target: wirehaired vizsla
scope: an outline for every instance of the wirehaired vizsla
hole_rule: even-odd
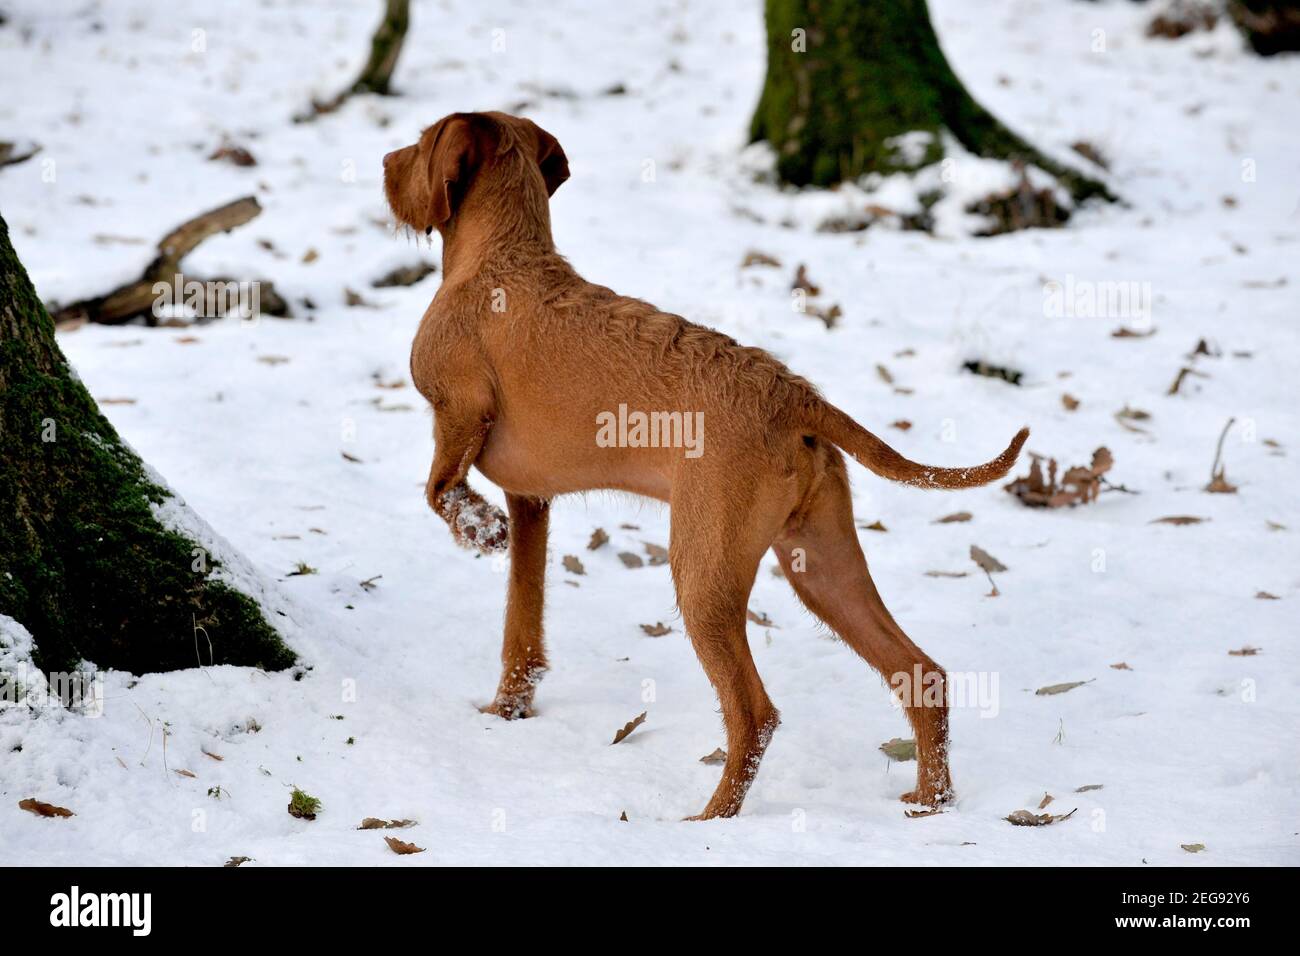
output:
[[[384,188],[394,216],[408,227],[443,237],[443,280],[416,333],[411,356],[412,381],[434,409],[435,452],[425,494],[458,543],[487,553],[510,548],[510,569],[501,681],[487,712],[509,719],[530,715],[536,685],[548,666],[543,644],[543,593],[549,502],[560,495],[597,489],[622,490],[668,503],[671,509],[670,568],[685,629],[721,702],[728,754],[720,783],[697,820],[737,814],[778,720],[746,644],[746,609],[760,559],[772,547],[800,600],[896,688],[916,736],[919,780],[904,800],[934,807],[952,797],[947,755],[947,692],[945,672],[900,629],[876,591],[857,538],[843,450],[879,476],[925,488],[970,488],[999,479],[1012,467],[1029,432],[1022,429],[995,460],[970,468],[929,467],[907,459],[824,399],[812,385],[763,351],[582,279],[554,248],[548,199],[569,176],[566,155],[555,138],[529,120],[495,112],[451,114],[424,130],[417,143],[384,156]],[[471,465],[506,492],[508,518],[465,483]],[[894,676],[921,674],[931,694],[904,694]]]

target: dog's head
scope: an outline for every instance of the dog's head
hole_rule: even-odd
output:
[[[395,217],[403,224],[428,233],[447,230],[472,193],[488,187],[489,182],[513,204],[545,203],[569,176],[567,157],[555,137],[529,120],[498,112],[450,114],[423,131],[417,143],[384,155],[384,192]]]

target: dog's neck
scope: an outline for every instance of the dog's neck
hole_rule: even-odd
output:
[[[536,203],[523,202],[512,204],[484,202],[471,194],[443,234],[442,262],[444,281],[454,283],[470,279],[494,263],[516,264],[526,260],[554,254],[555,248],[551,233],[549,212],[544,203],[538,209]]]

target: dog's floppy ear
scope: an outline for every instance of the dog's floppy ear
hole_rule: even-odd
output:
[[[462,114],[453,114],[441,120],[425,134],[431,138],[428,152],[429,200],[428,217],[432,225],[445,224],[451,217],[488,151],[486,141],[490,133],[472,117]]]
[[[534,123],[538,144],[537,161],[546,184],[548,196],[553,196],[558,187],[569,178],[570,173],[566,154],[554,136]]]

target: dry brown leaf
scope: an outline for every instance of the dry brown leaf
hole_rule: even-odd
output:
[[[1178,526],[1197,524],[1211,519],[1194,516],[1178,515],[1176,516],[1168,516],[1152,520],[1149,524],[1166,524]]]
[[[1280,598],[1276,595],[1266,591],[1260,590],[1255,595],[1255,599],[1270,600],[1280,600]]]
[[[1067,819],[1077,812],[1077,808],[1068,813],[1059,815],[1045,814],[1035,814],[1030,811],[1021,809],[1013,812],[1003,819],[1017,826],[1026,826],[1033,827],[1049,825],[1059,821]]]
[[[644,563],[641,557],[631,552],[620,552],[618,556],[626,568],[638,568],[642,567]]]
[[[588,550],[594,551],[601,547],[609,541],[609,536],[603,529],[598,527],[593,531],[587,546]]]
[[[390,836],[384,838],[386,843],[394,853],[401,855],[406,855],[424,852],[424,848],[419,847],[411,843],[402,841]]]
[[[615,735],[610,745],[617,744],[624,740],[638,727],[645,722],[647,715],[647,711],[642,713],[622,727]]]
[[[379,818],[366,817],[358,827],[359,830],[402,828],[408,828],[416,825],[416,821],[404,819],[387,821]]]
[[[1081,793],[1103,789],[1104,785],[1098,784],[1091,784],[1085,785],[1076,788],[1074,792]]]
[[[244,856],[232,856],[227,862],[223,864],[223,868],[236,868],[244,863],[252,860],[252,858]]]
[[[889,531],[888,530],[879,519],[868,525],[860,525],[858,526],[864,530],[869,530],[883,533]]]
[[[622,811],[619,819],[621,823],[622,822],[630,822],[628,817],[626,811]]]
[[[354,463],[363,463],[362,459],[345,451],[341,451],[341,456],[347,461]]]
[[[1155,334],[1156,330],[1154,327],[1147,330],[1136,330],[1122,326],[1111,332],[1111,338],[1146,338]]]
[[[65,808],[40,801],[33,798],[22,799],[18,804],[19,808],[43,817],[71,817],[76,814]]]
[[[98,405],[132,405],[136,404],[136,399],[125,397],[105,397],[96,399]]]
[[[929,809],[917,809],[905,810],[905,817],[912,819],[927,817],[943,814],[945,811],[940,808],[931,808]]]
[[[1045,696],[1061,694],[1076,688],[1092,682],[1096,678],[1085,681],[1081,681],[1069,682],[1045,686],[1035,691],[1036,696]]]
[[[924,572],[926,576],[934,578],[963,578],[969,576],[969,572],[956,572],[931,570]]]
[[[649,557],[648,563],[652,566],[656,566],[666,564],[669,559],[669,554],[668,549],[656,544],[648,542],[643,542],[644,549]]]
[[[1054,508],[1086,503],[1097,499],[1101,492],[1102,476],[1114,466],[1113,455],[1104,447],[1100,447],[1094,452],[1090,466],[1075,466],[1066,470],[1057,484],[1058,465],[1055,459],[1048,459],[1047,478],[1043,475],[1042,456],[1031,454],[1030,474],[1017,478],[1005,486],[1005,490],[1014,495],[1028,506]]]
[[[718,747],[711,753],[701,758],[699,762],[709,765],[719,765],[725,763],[727,755],[725,751]]]
[[[1043,798],[1038,805],[1039,810],[1045,809],[1055,798],[1049,793],[1045,793]]]
[[[893,738],[878,747],[891,761],[902,762],[916,760],[916,744],[914,739]]]
[[[585,575],[585,569],[581,562],[576,556],[570,555],[565,555],[562,560],[562,564],[566,571],[576,575]]]
[[[650,637],[660,637],[669,633],[674,629],[665,625],[661,622],[652,625],[646,624],[639,625],[642,630]]]
[[[986,596],[993,597],[999,596],[1000,593],[991,575],[996,572],[1003,572],[1008,569],[992,555],[973,544],[970,549],[970,558],[985,572],[991,586],[991,592]]]
[[[1121,662],[1109,665],[1111,669],[1120,670],[1125,670],[1130,671],[1133,669],[1125,662]]]
[[[791,287],[792,290],[802,290],[808,297],[814,297],[820,294],[820,288],[813,283],[808,276],[807,270],[805,265],[801,263],[797,266],[796,274]]]
[[[747,609],[746,616],[749,621],[762,626],[776,628],[780,629],[765,612],[757,612],[751,609]]]
[[[905,432],[909,430],[913,427],[911,421],[904,419],[900,419],[891,423],[891,427],[898,429]]]
[[[751,249],[745,255],[741,264],[742,269],[757,265],[767,267],[780,267],[781,263],[779,259],[760,251]]]
[[[938,519],[933,523],[937,524],[958,523],[963,523],[971,521],[973,516],[970,512],[962,511],[947,515]]]
[[[1230,656],[1239,656],[1243,657],[1248,656],[1256,656],[1261,649],[1250,645],[1246,645],[1239,649],[1231,650],[1228,652]]]
[[[1190,853],[1197,853],[1205,850],[1205,845],[1200,843],[1194,843],[1190,844],[1180,844],[1181,848]]]
[[[894,385],[894,378],[888,369],[882,364],[876,363],[876,371],[881,380],[886,384],[890,385]]]
[[[1076,398],[1068,393],[1064,393],[1061,397],[1063,407],[1068,411],[1074,411],[1080,406],[1080,401]]]

